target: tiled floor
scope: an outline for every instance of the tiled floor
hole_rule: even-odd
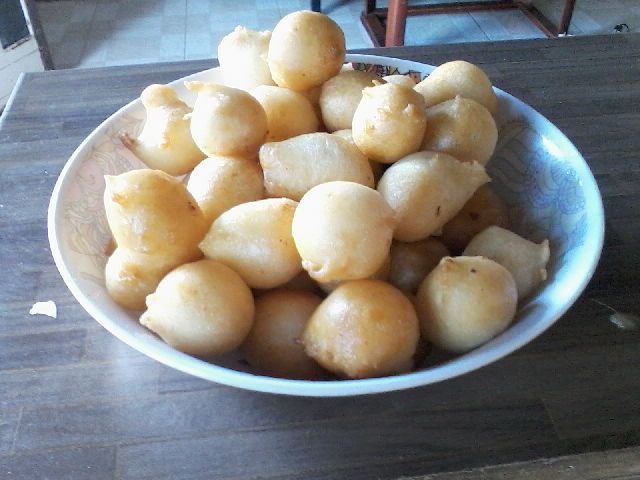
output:
[[[38,2],[40,15],[56,68],[92,67],[216,57],[216,46],[222,37],[238,25],[261,30],[272,29],[279,19],[292,11],[309,8],[309,0],[59,0]],[[407,23],[406,45],[414,45],[543,37],[542,33],[516,10],[410,17]],[[616,24],[625,23],[633,30],[640,30],[640,0],[578,0],[569,34],[610,33]],[[362,0],[322,0],[323,10],[340,24],[345,33],[349,49],[370,47],[371,43],[359,21],[359,17],[363,4]],[[563,0],[536,0],[535,4],[552,18],[559,16]]]

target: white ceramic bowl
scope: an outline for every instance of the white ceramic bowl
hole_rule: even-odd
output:
[[[567,138],[545,118],[521,101],[498,89],[499,109],[496,118],[499,130],[498,146],[488,169],[496,189],[509,206],[513,230],[534,241],[549,238],[552,252],[548,268],[549,278],[537,292],[520,306],[514,324],[505,332],[479,348],[459,357],[407,374],[375,379],[332,381],[299,381],[274,378],[252,374],[236,355],[230,355],[210,363],[174,350],[137,322],[137,315],[118,306],[107,294],[104,284],[105,247],[111,239],[103,208],[104,174],[117,174],[143,166],[117,139],[121,131],[139,133],[145,116],[140,100],[135,100],[112,115],[87,137],[67,162],[55,186],[50,203],[48,223],[50,245],[57,266],[68,288],[89,314],[114,335],[135,349],[171,367],[208,380],[251,390],[304,396],[347,396],[396,390],[431,384],[469,372],[495,361],[519,348],[539,335],[563,315],[583,290],[594,272],[602,247],[604,231],[604,217],[602,203],[596,183],[584,159]],[[434,67],[414,62],[377,56],[349,55],[347,59],[357,67],[376,71],[381,75],[410,72],[418,79],[427,75]],[[187,103],[193,104],[194,94],[183,87],[183,80],[222,81],[219,69],[211,69],[176,81],[172,84]]]

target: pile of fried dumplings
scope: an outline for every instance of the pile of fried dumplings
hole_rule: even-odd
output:
[[[492,188],[485,167],[493,155],[499,133],[494,118],[499,103],[488,76],[477,66],[461,60],[442,64],[418,84],[408,75],[380,76],[345,65],[345,35],[334,21],[320,13],[301,11],[284,16],[270,33],[238,27],[224,38],[217,49],[223,83],[185,82],[186,88],[198,95],[192,108],[168,85],[149,85],[140,95],[147,117],[140,135],[122,132],[121,142],[148,167],[105,178],[104,209],[117,247],[106,262],[105,286],[116,304],[140,313],[139,322],[177,350],[209,360],[239,349],[256,374],[295,379],[354,379],[400,374],[418,368],[432,346],[458,355],[472,350],[504,331],[513,321],[519,303],[546,280],[549,242],[535,243],[509,230],[509,210]]]

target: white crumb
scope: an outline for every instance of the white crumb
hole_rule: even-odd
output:
[[[32,307],[29,312],[32,315],[38,315],[36,314],[46,315],[53,318],[57,318],[57,309],[56,305],[54,301],[49,300],[45,302],[36,302]]]

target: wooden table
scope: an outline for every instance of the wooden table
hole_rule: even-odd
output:
[[[46,210],[54,183],[67,158],[86,135],[117,108],[135,98],[147,83],[168,81],[211,66],[209,61],[48,72],[23,76],[0,124],[0,441],[0,479],[38,479],[249,478],[362,479],[428,475],[429,479],[514,478],[518,475],[550,479],[637,478],[640,474],[640,332],[616,328],[609,320],[610,312],[595,300],[627,312],[640,313],[640,110],[640,34],[610,36],[399,48],[373,52],[435,64],[460,57],[481,64],[498,86],[525,100],[553,121],[573,140],[590,165],[602,190],[607,218],[607,238],[600,266],[585,293],[558,323],[530,345],[491,366],[448,382],[402,392],[355,398],[331,399],[290,398],[238,390],[189,377],[140,355],[105,331],[83,311],[64,285],[52,261],[47,242]],[[52,299],[58,304],[58,319],[28,315],[33,302]],[[472,469],[465,473],[442,473]]]

